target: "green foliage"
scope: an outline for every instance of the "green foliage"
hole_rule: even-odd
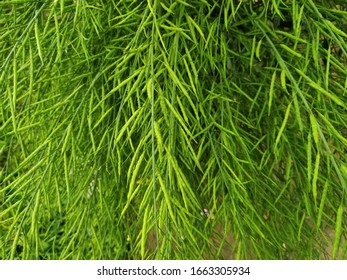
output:
[[[0,259],[311,259],[346,258],[347,124],[346,110],[347,56],[347,8],[345,1],[279,0],[206,0],[90,1],[82,0],[4,1],[0,1]]]

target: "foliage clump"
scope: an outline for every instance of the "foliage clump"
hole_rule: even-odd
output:
[[[311,259],[346,258],[346,193],[347,189],[346,40],[347,7],[344,1],[280,0],[164,1],[96,1],[74,0],[0,1],[0,146],[0,259]]]

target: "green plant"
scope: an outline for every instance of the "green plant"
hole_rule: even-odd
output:
[[[0,1],[0,121],[1,125],[0,258],[5,259],[264,259],[310,259],[345,258],[347,249],[346,236],[347,125],[346,110],[346,37],[347,7],[344,1],[281,0],[163,1],[105,1],[68,0],[14,1]]]

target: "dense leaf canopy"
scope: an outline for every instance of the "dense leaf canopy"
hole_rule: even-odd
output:
[[[347,124],[347,29],[347,6],[345,1],[281,0],[158,0],[138,1],[116,0],[56,0],[52,1],[2,0],[0,7],[0,259],[325,259],[346,258]]]

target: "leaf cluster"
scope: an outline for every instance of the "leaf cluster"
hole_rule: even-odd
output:
[[[344,1],[263,0],[179,1],[168,0],[128,1],[105,0],[101,1],[69,0],[14,1],[3,0],[0,6],[0,259],[327,259],[346,258],[347,124],[346,112],[347,50],[345,26],[347,21],[347,7]]]

